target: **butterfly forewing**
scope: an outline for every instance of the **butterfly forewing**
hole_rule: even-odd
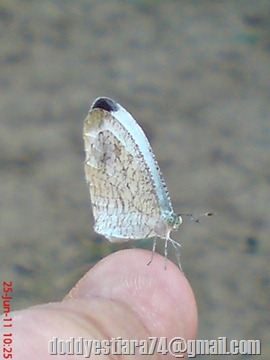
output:
[[[123,240],[145,238],[155,235],[154,228],[156,223],[160,221],[162,215],[158,197],[155,187],[154,180],[148,164],[133,136],[124,127],[110,112],[99,108],[93,108],[89,113],[86,119],[84,129],[85,153],[86,151],[85,169],[86,179],[89,187],[95,222],[95,230],[112,241],[116,238]],[[164,182],[160,173],[160,181]]]

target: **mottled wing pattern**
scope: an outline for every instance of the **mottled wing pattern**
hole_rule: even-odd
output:
[[[95,222],[95,231],[105,236],[111,241],[120,241],[150,237],[155,235],[154,226],[161,220],[162,216],[161,210],[153,180],[153,176],[148,166],[147,161],[142,154],[136,140],[110,112],[99,108],[92,108],[85,121],[84,130],[84,136],[86,157],[85,162],[85,169],[86,179],[89,187]]]

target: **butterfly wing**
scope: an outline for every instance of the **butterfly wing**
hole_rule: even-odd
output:
[[[122,241],[130,239],[138,239],[156,236],[155,230],[156,224],[161,222],[163,214],[173,212],[167,189],[149,143],[141,128],[126,110],[112,100],[104,98],[99,98],[94,103],[85,121],[84,130],[85,151],[86,155],[85,164],[86,179],[89,187],[95,222],[95,231],[105,236],[111,241]]]

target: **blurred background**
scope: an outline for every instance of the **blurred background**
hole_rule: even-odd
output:
[[[176,212],[199,213],[209,211],[217,212],[218,216],[201,220],[201,225],[187,221],[172,237],[182,244],[181,261],[185,273],[192,286],[197,299],[200,319],[198,339],[213,339],[226,335],[230,339],[262,339],[264,359],[269,357],[270,320],[269,315],[270,289],[269,264],[270,246],[269,242],[270,162],[270,0],[201,1],[185,0],[151,0],[59,1],[1,0],[0,5],[0,202],[0,268],[2,280],[13,281],[13,310],[44,302],[61,300],[69,290],[96,261],[123,246],[114,246],[93,231],[93,221],[88,190],[84,180],[82,127],[91,103],[99,96],[111,97],[130,111],[146,132],[161,167]],[[151,250],[152,240],[143,244]],[[136,246],[133,241],[124,247]],[[172,251],[169,257],[174,261],[175,257]],[[163,253],[163,245],[161,241],[159,250]]]

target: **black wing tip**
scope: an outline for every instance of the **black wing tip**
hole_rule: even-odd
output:
[[[91,107],[91,109],[93,109],[97,108],[105,110],[109,112],[113,112],[118,110],[118,106],[116,102],[109,98],[103,97],[98,97],[94,102]]]

